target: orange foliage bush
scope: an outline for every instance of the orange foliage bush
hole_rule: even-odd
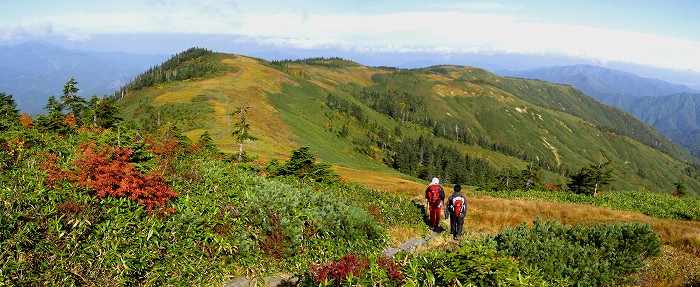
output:
[[[171,159],[176,155],[181,153],[180,149],[178,148],[178,144],[177,140],[172,133],[166,132],[162,139],[156,139],[152,137],[146,138],[146,142],[154,154],[161,156],[167,160]]]
[[[204,151],[204,147],[202,143],[200,142],[198,142],[192,145],[187,149],[187,153],[192,154],[196,154],[200,152]]]
[[[31,117],[27,112],[25,112],[18,118],[18,122],[25,128],[29,129],[34,128],[32,124],[33,119]]]
[[[47,177],[44,182],[45,184],[50,186],[54,186],[61,181],[69,178],[69,173],[61,169],[56,163],[58,159],[57,155],[52,153],[47,154],[42,154],[41,158],[45,159],[41,165],[41,169],[47,173]]]
[[[178,145],[178,141],[172,133],[166,131],[162,138],[157,139],[155,135],[148,136],[145,138],[145,142],[151,151],[158,156],[158,169],[166,174],[171,174],[177,171],[173,163],[173,159],[178,155],[183,154],[183,149]]]
[[[563,191],[561,184],[549,183],[544,183],[543,185],[545,189],[552,191]]]
[[[63,124],[68,126],[73,127],[77,126],[77,121],[73,113],[68,113],[70,114],[67,114],[63,123]]]
[[[178,194],[163,182],[162,177],[158,172],[151,172],[145,175],[136,169],[128,160],[133,151],[129,148],[111,147],[107,145],[97,147],[93,144],[84,144],[77,153],[83,154],[71,163],[76,168],[66,172],[56,168],[55,164],[45,164],[45,169],[50,174],[47,178],[47,183],[52,183],[61,178],[65,178],[75,184],[92,188],[98,197],[110,196],[115,197],[127,197],[145,206],[147,210],[153,211],[155,207],[162,207],[165,212],[173,213],[173,209],[165,206]]]

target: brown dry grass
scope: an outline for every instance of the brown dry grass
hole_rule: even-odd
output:
[[[644,282],[644,286],[669,287],[674,286],[697,286],[700,282],[700,257],[692,255],[669,246],[664,246],[662,249],[662,255],[651,260],[648,265],[643,268],[641,274],[641,281]]]
[[[333,169],[339,173],[343,177],[352,182],[357,183],[372,189],[383,190],[398,194],[406,195],[412,197],[420,196],[425,189],[427,185],[404,179],[399,178],[390,173],[361,170],[339,166],[333,166]]]
[[[555,220],[565,224],[573,225],[580,224],[593,224],[603,222],[631,222],[648,223],[652,225],[655,231],[665,243],[681,247],[688,242],[700,242],[700,222],[663,219],[653,218],[634,212],[618,211],[607,208],[584,205],[555,203],[552,202],[502,199],[485,196],[468,197],[469,205],[469,213],[467,221],[468,227],[473,230],[488,230],[488,232],[498,232],[508,226],[514,226],[525,222],[530,223],[538,217],[547,220]]]
[[[565,224],[573,225],[580,224],[593,224],[601,222],[633,222],[650,223],[663,241],[681,247],[696,242],[700,243],[700,222],[653,218],[635,212],[619,211],[606,208],[586,205],[555,203],[542,201],[512,200],[483,196],[469,196],[470,190],[464,188],[463,193],[467,194],[469,205],[469,214],[466,223],[470,230],[482,230],[488,233],[496,233],[508,226],[515,226],[522,223],[531,223],[538,217],[547,220],[555,220]],[[421,199],[428,183],[421,183],[397,177],[389,173],[359,170],[345,167],[334,167],[342,176],[352,182],[358,183],[371,188],[409,196],[415,199]],[[451,187],[444,186],[447,194],[451,193]]]

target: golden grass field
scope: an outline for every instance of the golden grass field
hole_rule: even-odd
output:
[[[158,106],[166,103],[181,102],[190,102],[195,96],[203,94],[215,99],[208,102],[213,105],[214,113],[212,120],[216,123],[209,132],[219,148],[224,152],[231,153],[238,153],[238,146],[230,135],[232,126],[237,119],[232,113],[239,107],[248,107],[246,117],[251,129],[258,135],[264,136],[266,140],[244,142],[244,151],[250,154],[258,154],[263,161],[286,158],[297,145],[291,139],[293,135],[280,118],[279,113],[268,99],[267,93],[280,93],[283,84],[297,85],[297,83],[289,79],[287,75],[272,68],[261,65],[254,59],[246,57],[225,58],[222,62],[237,67],[238,71],[221,76],[183,83],[169,84],[159,90],[153,105]],[[202,129],[187,131],[183,134],[195,142],[206,130]]]

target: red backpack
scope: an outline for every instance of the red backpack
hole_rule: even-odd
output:
[[[440,201],[440,197],[439,186],[437,185],[429,185],[428,200],[430,204],[435,204],[439,202]]]
[[[466,206],[465,202],[465,198],[460,196],[459,196],[452,198],[452,210],[451,210],[455,217],[459,217],[462,212],[464,212],[464,210]]]

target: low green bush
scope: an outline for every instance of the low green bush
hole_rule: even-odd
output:
[[[494,245],[500,254],[517,258],[530,267],[539,269],[550,282],[556,285],[596,286],[607,285],[616,285],[623,283],[625,276],[636,273],[646,258],[660,254],[661,243],[658,237],[653,231],[650,225],[637,223],[617,224],[599,224],[589,227],[583,225],[571,226],[563,225],[555,221],[544,221],[537,219],[531,229],[525,223],[513,228],[508,228],[493,238]]]
[[[501,256],[492,248],[484,245],[480,242],[465,242],[461,245],[448,251],[441,250],[418,254],[401,253],[394,260],[382,257],[375,259],[362,259],[354,254],[350,254],[334,262],[327,263],[321,266],[311,266],[308,271],[300,276],[300,286],[307,286],[550,286],[536,269],[528,268],[512,258]]]
[[[407,277],[406,281],[410,282],[409,286],[549,286],[537,269],[530,269],[513,258],[502,256],[494,249],[479,242],[473,242],[464,244],[455,249],[444,252],[439,251],[417,256],[404,266],[401,269]]]
[[[299,277],[302,286],[615,286],[638,283],[629,279],[643,266],[646,259],[659,254],[661,243],[648,224],[599,224],[592,226],[566,226],[553,221],[544,221],[537,219],[531,228],[526,224],[507,229],[495,236],[489,236],[473,241],[463,241],[457,246],[442,250],[437,250],[421,253],[399,253],[393,261],[385,258],[368,257],[364,259],[352,254],[335,261],[319,266],[313,265]]]

